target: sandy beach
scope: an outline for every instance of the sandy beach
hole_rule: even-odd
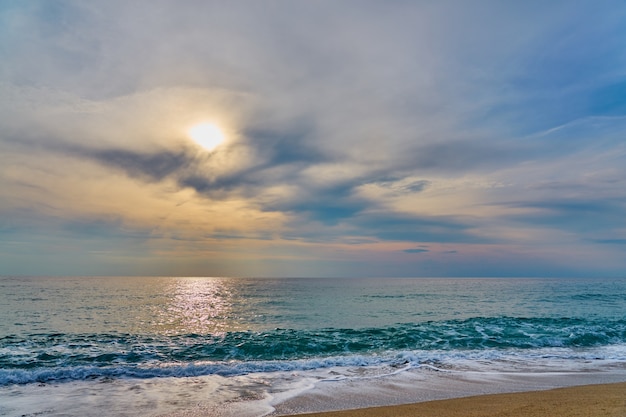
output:
[[[626,417],[626,383],[615,383],[613,384],[590,385],[561,388],[542,391],[502,394],[485,395],[402,405],[318,413],[299,414],[298,417],[434,417],[496,417],[514,416],[535,417],[598,417],[602,416],[621,417]]]

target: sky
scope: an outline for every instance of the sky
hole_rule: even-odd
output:
[[[0,0],[0,275],[120,275],[341,277],[346,276],[524,276],[626,276],[626,4],[621,1],[321,1]],[[202,147],[189,136],[189,128],[210,122],[224,133],[224,141],[212,150]]]

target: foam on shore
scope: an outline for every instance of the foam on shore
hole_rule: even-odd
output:
[[[274,410],[270,416],[281,416],[308,413],[382,406],[393,406],[403,404],[502,393],[527,392],[574,386],[619,383],[626,381],[626,372],[622,369],[617,369],[613,372],[504,373],[494,372],[449,372],[433,370],[427,373],[423,369],[418,372],[409,371],[386,377],[366,381],[361,380],[321,381],[309,390],[282,401],[273,403]]]

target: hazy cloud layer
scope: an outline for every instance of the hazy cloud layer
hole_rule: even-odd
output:
[[[626,57],[623,46],[626,7],[620,2],[564,2],[507,4],[500,2],[303,2],[43,1],[0,3],[0,193],[0,274],[32,274],[332,275],[620,275],[626,268],[623,243],[626,239]],[[185,133],[191,125],[207,120],[219,124],[228,139],[210,152],[196,145]]]

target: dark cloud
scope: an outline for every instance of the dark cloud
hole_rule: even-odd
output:
[[[332,159],[327,153],[322,151],[319,147],[314,145],[316,137],[314,128],[310,127],[311,123],[300,122],[292,126],[276,126],[272,128],[266,127],[250,128],[242,132],[248,141],[248,145],[255,149],[261,160],[261,167],[270,167],[295,164],[310,165],[310,164],[328,162]]]
[[[370,236],[385,240],[396,240],[446,242],[483,242],[469,232],[472,226],[454,218],[438,217],[423,217],[397,214],[384,211],[374,213],[378,204],[357,196],[354,189],[366,183],[391,184],[392,180],[401,181],[402,177],[390,177],[378,172],[367,173],[362,177],[328,186],[312,185],[295,175],[291,178],[281,178],[284,183],[299,188],[295,199],[263,200],[265,188],[276,184],[274,178],[265,178],[266,172],[282,165],[300,164],[307,166],[325,158],[320,153],[302,151],[307,147],[289,153],[289,135],[273,139],[269,133],[256,136],[267,143],[274,140],[279,149],[270,152],[272,164],[265,161],[223,175],[211,176],[202,173],[201,164],[211,164],[211,158],[200,158],[191,152],[162,150],[142,153],[123,149],[92,149],[74,146],[64,147],[64,151],[77,157],[88,158],[101,164],[124,172],[131,177],[146,181],[161,181],[167,178],[172,179],[182,188],[191,188],[200,194],[218,198],[229,198],[229,192],[258,196],[257,203],[264,211],[278,211],[294,215],[297,222],[318,222],[328,226],[345,225],[356,236]],[[403,192],[422,192],[430,183],[426,180],[419,180],[400,187]],[[295,136],[294,142],[299,143],[301,136]],[[304,232],[300,237],[306,236],[308,232]],[[294,224],[295,230],[301,226]]]
[[[127,173],[128,175],[154,181],[159,181],[190,165],[193,161],[189,156],[183,152],[173,152],[164,150],[151,153],[142,153],[121,149],[95,150],[87,149],[83,149],[78,152],[81,156],[95,160],[104,165],[120,169]]]
[[[168,177],[184,188],[191,188],[200,194],[219,199],[227,199],[232,192],[252,198],[257,206],[266,211],[279,211],[294,214],[301,220],[310,220],[332,225],[351,217],[375,204],[357,196],[354,190],[364,184],[402,181],[402,177],[385,175],[386,170],[377,169],[347,180],[338,179],[329,184],[320,184],[313,178],[303,177],[302,170],[335,160],[310,143],[311,130],[301,126],[297,128],[287,128],[281,131],[265,129],[250,129],[245,132],[245,144],[236,144],[232,146],[245,146],[252,150],[256,158],[227,172],[211,171],[212,157],[200,157],[192,152],[163,150],[152,153],[141,153],[116,149],[102,150],[72,149],[73,153],[93,159],[106,166],[122,170],[130,176],[145,180],[162,180]],[[269,197],[265,195],[268,188],[283,185],[296,189],[295,197]],[[420,192],[428,186],[428,180],[411,181],[401,187],[401,192]],[[223,149],[227,159],[230,149]]]
[[[356,181],[325,187],[306,186],[304,183],[296,200],[277,201],[267,207],[270,209],[296,214],[300,216],[329,225],[335,225],[341,221],[352,217],[366,208],[371,204],[364,200],[353,195],[354,188],[361,183]]]
[[[349,224],[352,228],[351,232],[355,235],[359,234],[372,236],[382,240],[423,242],[456,243],[488,243],[487,239],[474,235],[471,230],[476,227],[470,223],[462,221],[455,217],[439,216],[424,216],[387,212],[373,213],[363,212],[350,219]]]
[[[380,180],[371,182],[368,183],[379,185],[378,186],[402,193],[416,193],[424,191],[432,182],[428,180],[423,180],[411,181],[407,183],[403,183],[404,178],[396,176],[397,177],[384,178]]]
[[[406,191],[413,192],[413,193],[418,192],[420,192],[427,188],[431,183],[431,181],[425,180],[418,180],[420,181],[415,181],[408,184],[403,187]]]
[[[429,250],[424,248],[415,248],[413,249],[406,249],[401,252],[403,252],[413,254],[424,253],[429,252]]]
[[[83,160],[85,159],[93,161],[99,164],[125,173],[130,177],[150,182],[158,182],[170,177],[175,177],[189,167],[197,165],[197,157],[191,152],[184,149],[172,150],[163,148],[141,151],[132,150],[119,147],[103,147],[89,146],[67,143],[57,138],[48,138],[40,141],[11,139],[7,142],[18,149],[35,149]]]
[[[282,182],[291,183],[297,180],[297,172],[302,168],[330,160],[330,158],[310,143],[310,129],[299,127],[282,130],[249,130],[245,132],[246,140],[245,144],[235,144],[222,150],[224,158],[229,158],[237,147],[248,147],[255,156],[255,159],[227,172],[221,172],[212,166],[215,162],[212,154],[200,154],[189,149],[170,150],[166,149],[139,151],[118,148],[100,149],[74,145],[55,145],[51,148],[76,157],[91,159],[102,165],[125,172],[128,176],[147,181],[161,181],[165,179],[172,179],[182,187],[189,187],[201,194],[217,197],[217,193],[226,191],[255,195],[262,194],[265,188]],[[349,192],[350,185],[342,190],[322,189],[320,195],[312,195],[310,199],[327,201],[330,197],[343,198],[343,191]],[[273,173],[283,168],[294,174],[290,176],[283,171],[279,171],[281,175],[278,179]],[[297,210],[294,204],[291,209]],[[315,191],[308,188],[309,193]]]

